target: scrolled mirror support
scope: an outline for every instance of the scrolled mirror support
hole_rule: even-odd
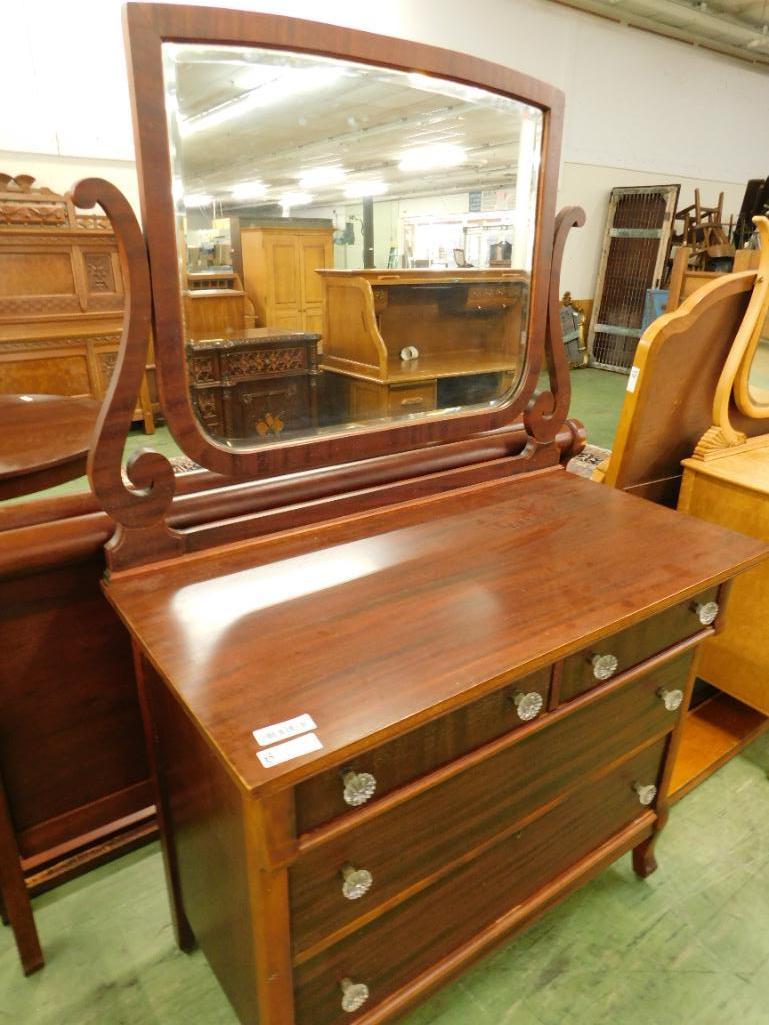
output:
[[[565,207],[556,216],[549,284],[546,326],[545,353],[547,362],[550,390],[537,393],[531,399],[523,417],[525,428],[535,441],[541,444],[552,443],[565,420],[568,411],[571,391],[569,370],[560,318],[560,278],[563,255],[569,232],[574,227],[581,227],[585,222],[585,212],[579,207]],[[578,427],[575,421],[575,445],[579,444]],[[584,442],[570,454],[577,455]]]
[[[106,511],[118,524],[118,529],[107,547],[110,568],[119,568],[127,560],[132,564],[183,550],[182,538],[166,526],[164,518],[173,498],[175,483],[172,465],[160,452],[144,448],[129,460],[125,471],[130,487],[125,482],[122,466],[123,449],[129,432],[144,369],[151,323],[151,289],[145,242],[140,226],[125,196],[111,183],[99,178],[79,180],[72,191],[73,202],[78,208],[89,209],[98,204],[108,216],[116,236],[125,286],[126,310],[117,360],[95,429],[88,460],[88,474],[91,487]]]

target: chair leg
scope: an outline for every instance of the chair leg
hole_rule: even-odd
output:
[[[43,968],[44,960],[34,920],[30,898],[22,870],[20,858],[4,789],[0,779],[0,896],[4,912],[3,919],[8,921],[12,928],[25,976]]]

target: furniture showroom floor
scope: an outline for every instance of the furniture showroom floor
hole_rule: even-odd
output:
[[[635,878],[627,855],[518,938],[478,964],[405,1019],[405,1025],[713,1025],[737,1020],[743,1025],[766,1025],[769,1021],[769,789],[769,735],[763,736],[675,807],[657,848],[660,869],[645,882]],[[238,1025],[202,954],[183,955],[174,945],[158,844],[153,844],[34,899],[34,908],[48,965],[29,979],[22,977],[10,930],[0,928],[0,1023],[6,1025]],[[574,374],[572,414],[586,421],[591,444],[610,448],[626,383],[623,376],[584,369]]]

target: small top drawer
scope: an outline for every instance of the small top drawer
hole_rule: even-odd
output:
[[[361,755],[349,763],[324,772],[300,784],[296,790],[297,833],[301,834],[354,809],[357,805],[376,800],[396,788],[504,734],[534,717],[547,707],[551,669],[547,667],[491,693],[476,701]],[[343,777],[348,771],[357,774],[362,785],[356,799],[354,784],[346,787]],[[374,785],[370,798],[365,796]]]
[[[390,415],[399,415],[409,413],[418,413],[435,409],[436,405],[436,386],[435,381],[429,381],[422,383],[393,386],[389,388],[388,401]]]
[[[564,661],[559,700],[563,703],[616,675],[635,666],[675,644],[696,634],[712,622],[708,615],[714,613],[709,604],[716,601],[718,588],[714,587],[688,602],[676,606],[640,622],[575,654]]]

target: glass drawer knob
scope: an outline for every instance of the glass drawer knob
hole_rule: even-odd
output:
[[[674,689],[670,690],[662,688],[656,692],[658,696],[662,701],[666,710],[672,712],[676,711],[682,706],[684,695],[682,689]]]
[[[342,892],[345,898],[349,900],[356,900],[364,896],[369,890],[373,883],[373,876],[368,870],[362,869],[357,869],[350,865],[346,865],[342,870],[343,881]]]
[[[343,792],[344,801],[351,807],[357,807],[363,805],[374,795],[377,784],[375,777],[369,773],[350,770],[343,773],[342,779],[344,787]]]
[[[615,674],[619,666],[619,662],[616,656],[612,654],[593,654],[590,660],[593,667],[593,675],[596,680],[602,681],[607,680]]]
[[[532,720],[539,714],[542,709],[544,702],[542,695],[535,691],[527,693],[519,691],[513,695],[513,701],[515,705],[519,719],[524,722]]]
[[[657,789],[655,785],[651,784],[646,785],[639,783],[635,783],[633,787],[638,796],[638,799],[641,805],[648,806],[653,803],[657,795]]]
[[[342,999],[341,1004],[342,1010],[348,1013],[352,1013],[358,1010],[366,1003],[369,998],[369,989],[365,984],[352,982],[349,978],[345,978],[340,984],[342,991]]]
[[[704,626],[708,626],[714,623],[719,613],[719,606],[717,602],[713,601],[709,601],[704,603],[694,603],[694,610],[700,623]]]

